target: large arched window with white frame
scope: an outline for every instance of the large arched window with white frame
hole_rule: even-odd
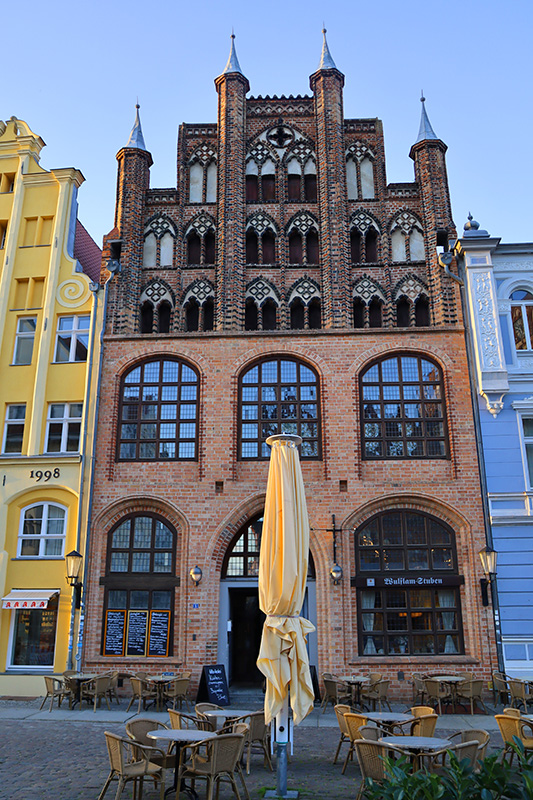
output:
[[[364,523],[354,532],[355,547],[359,642],[359,656],[414,655],[445,656],[452,657],[464,652],[461,615],[460,586],[465,580],[458,573],[455,533],[450,526],[432,515],[413,510],[400,508],[380,513]]]
[[[56,503],[46,502],[39,502],[22,509],[21,515],[17,555],[20,558],[61,559],[64,553],[67,519],[67,508]]]
[[[265,440],[273,434],[286,433],[296,434],[302,436],[301,455],[302,460],[321,458],[320,406],[318,374],[311,368],[294,357],[265,357],[242,373],[239,379],[239,456],[241,460],[255,459],[268,460],[271,451]]]
[[[449,451],[443,377],[440,368],[433,360],[415,353],[383,356],[366,368],[360,378],[361,427],[363,444],[362,453],[364,459],[432,459],[447,458]]]

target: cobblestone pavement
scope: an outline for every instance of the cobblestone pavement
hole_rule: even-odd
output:
[[[0,700],[0,800],[96,800],[109,772],[109,766],[104,736],[105,729],[124,735],[124,720],[133,716],[125,713],[125,706],[110,713],[100,709],[94,717],[91,711],[57,711],[36,713],[39,704],[35,701],[20,702]],[[341,764],[333,765],[332,760],[340,734],[331,710],[322,716],[316,708],[310,718],[295,731],[294,754],[288,765],[288,788],[298,789],[301,800],[342,800],[355,797],[360,781],[360,773],[356,764],[349,764],[345,776],[341,775]],[[260,800],[266,788],[276,788],[276,775],[264,767],[260,756],[255,754],[252,758],[252,772],[246,779],[252,800]],[[493,717],[473,717],[440,718],[437,734],[445,736],[454,731],[466,727],[492,727]],[[155,800],[160,795],[152,783],[147,783],[143,795],[144,800]],[[502,746],[499,734],[491,729],[491,748]],[[233,796],[229,788],[222,788],[219,800],[228,800]],[[116,784],[111,784],[105,800],[113,800],[116,790]],[[129,784],[122,796],[127,800],[132,797],[132,788]],[[165,720],[166,715],[149,712],[145,715]],[[200,798],[205,797],[200,784]],[[168,775],[167,784],[172,780]]]

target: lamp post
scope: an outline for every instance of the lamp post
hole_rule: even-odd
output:
[[[71,611],[67,665],[67,669],[72,669],[73,665],[73,646],[75,619],[75,611],[81,607],[81,596],[82,584],[79,578],[83,557],[78,551],[74,550],[66,555],[66,578],[67,582],[73,589],[71,604]]]
[[[497,556],[497,552],[490,547],[484,547],[479,553],[480,558],[484,574],[485,577],[480,579],[480,583],[482,598],[482,603],[485,608],[489,605],[488,588],[489,584],[492,590],[493,581],[496,575]]]

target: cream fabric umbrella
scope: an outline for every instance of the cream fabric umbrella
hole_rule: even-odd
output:
[[[309,526],[303,481],[297,447],[301,440],[300,436],[280,434],[266,440],[272,446],[266,496],[259,565],[259,602],[261,610],[266,614],[257,666],[266,677],[265,718],[267,723],[283,710],[290,687],[290,700],[295,725],[300,722],[313,710],[314,696],[306,644],[306,636],[316,629],[312,623],[299,616],[304,599],[308,567],[309,541]]]

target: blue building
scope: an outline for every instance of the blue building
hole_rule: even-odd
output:
[[[479,409],[479,422],[485,466],[487,496],[493,547],[498,553],[497,576],[497,596],[496,621],[500,623],[505,671],[512,676],[533,679],[533,243],[505,244],[480,228],[470,216],[462,238],[457,241],[455,251],[461,263],[468,314],[471,363]]]

